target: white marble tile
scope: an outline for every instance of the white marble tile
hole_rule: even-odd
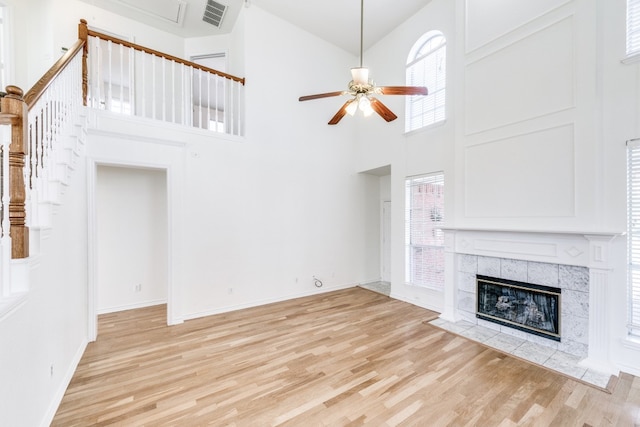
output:
[[[455,323],[449,323],[449,325],[447,325],[448,330],[457,334],[463,335],[462,334],[463,332],[475,326],[474,324],[466,321],[459,321]]]
[[[476,325],[468,329],[460,334],[464,336],[475,341],[483,343],[489,339],[497,335],[500,332],[495,330]]]
[[[588,353],[588,344],[581,343],[565,338],[563,338],[561,343],[558,344],[558,350],[567,353],[583,358],[587,357]]]
[[[606,388],[608,384],[611,377],[609,374],[606,374],[589,369],[587,370],[581,379],[586,382],[593,384],[602,388]]]
[[[527,341],[523,343],[515,349],[512,353],[513,355],[530,361],[534,363],[542,365],[548,360],[550,356],[556,352],[556,350],[539,344]]]
[[[458,257],[458,271],[466,273],[475,274],[477,273],[477,256],[473,255],[464,254],[460,254]]]
[[[476,274],[460,272],[457,276],[458,276],[458,289],[467,292],[476,294]]]
[[[574,316],[563,316],[561,320],[561,334],[562,338],[584,344],[588,344],[588,319]]]
[[[599,387],[605,388],[609,380],[609,376],[585,368],[579,365],[583,357],[560,350],[555,350],[553,346],[548,346],[529,340],[520,338],[499,332],[495,328],[501,326],[478,318],[478,323],[483,323],[489,327],[478,325],[472,322],[462,321],[452,323],[439,318],[431,321],[430,323],[441,328],[457,334],[474,341],[540,365],[595,385]],[[549,343],[549,339],[539,338]],[[561,342],[558,347],[566,344]]]
[[[506,326],[501,326],[501,332],[504,334],[516,337],[523,340],[525,342],[530,334],[527,333],[523,331],[519,330]]]
[[[475,314],[476,310],[476,302],[475,293],[472,293],[459,290],[458,293],[458,309],[466,311]]]
[[[575,266],[559,265],[559,271],[560,287],[563,289],[570,289],[585,292],[589,292],[589,273],[588,268]]]
[[[554,264],[535,262],[529,261],[527,264],[527,282],[529,283],[547,286],[558,287],[559,281],[559,268],[558,264]]]
[[[527,281],[527,261],[508,259],[501,259],[501,269],[500,278],[507,279],[525,282]]]
[[[522,339],[515,337],[500,333],[491,338],[483,343],[487,345],[508,353],[512,352],[526,341]]]
[[[497,324],[498,323],[488,321],[483,319],[477,319],[477,324],[480,326],[497,331],[498,333],[501,329],[501,325]]]
[[[482,275],[494,277],[500,277],[500,258],[482,256],[478,256],[477,261],[477,273]]]
[[[544,366],[557,371],[576,378],[582,378],[586,372],[586,368],[582,367],[578,365],[580,358],[577,356],[571,355],[557,350],[543,365]]]
[[[527,340],[532,343],[534,343],[538,345],[541,345],[554,350],[558,350],[559,348],[559,344],[558,342],[541,336],[530,334],[527,336]]]
[[[469,322],[473,324],[477,324],[477,318],[475,312],[459,311],[458,313],[460,316],[462,321],[463,320]]]
[[[563,317],[570,316],[576,316],[584,318],[588,318],[589,312],[589,293],[567,289],[562,292],[561,301],[561,309]]]
[[[431,324],[435,326],[439,326],[440,327],[445,324],[449,323],[449,322],[445,320],[440,318],[437,318],[429,322]]]

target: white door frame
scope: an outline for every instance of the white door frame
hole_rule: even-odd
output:
[[[88,158],[87,176],[88,218],[88,275],[87,304],[88,324],[87,337],[89,342],[95,341],[97,337],[97,267],[98,263],[97,238],[96,184],[98,166],[113,166],[129,168],[164,170],[166,175],[167,215],[167,288],[167,324],[171,325],[183,322],[174,314],[175,304],[175,299],[173,282],[174,272],[174,247],[173,243],[175,227],[173,227],[175,204],[172,188],[174,182],[171,165],[122,161],[111,159],[102,159]]]
[[[381,210],[380,255],[381,259],[380,268],[380,276],[382,281],[391,282],[391,215],[392,201],[386,200],[381,202]],[[387,247],[389,249],[387,254],[385,251]]]

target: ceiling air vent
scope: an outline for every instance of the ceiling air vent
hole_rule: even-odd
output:
[[[224,5],[213,0],[208,0],[203,17],[204,21],[218,28],[220,28],[225,13],[228,6]]]

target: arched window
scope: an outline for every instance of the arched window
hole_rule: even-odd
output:
[[[445,119],[446,58],[446,39],[440,31],[430,31],[422,36],[413,46],[407,59],[406,76],[406,82],[408,86],[426,86],[429,92],[428,96],[406,96],[406,121],[405,128],[407,132],[427,126]]]

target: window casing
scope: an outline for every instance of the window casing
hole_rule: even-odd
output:
[[[411,86],[426,86],[429,92],[428,96],[406,96],[406,114],[405,131],[409,132],[445,120],[446,82],[446,39],[442,33],[437,31],[431,31],[422,36],[414,45],[407,60],[406,75],[406,85]]]
[[[626,24],[627,28],[626,35],[626,53],[627,57],[640,56],[640,0],[627,0],[627,20]]]
[[[627,255],[628,265],[627,269],[628,277],[628,328],[629,334],[640,338],[640,140],[636,140],[628,143],[627,154],[627,201],[628,207],[627,240],[628,248]]]
[[[405,182],[405,280],[407,284],[439,290],[444,290],[444,234],[441,228],[444,220],[444,173],[433,174],[407,178]]]

